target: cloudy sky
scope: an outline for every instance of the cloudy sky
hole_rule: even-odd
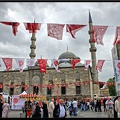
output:
[[[11,26],[7,26],[2,24],[0,24],[0,57],[23,58],[29,58],[31,39],[32,34],[31,34],[26,30],[25,29],[23,22],[33,22],[35,17],[36,22],[41,23],[42,23],[41,27],[39,31],[37,31],[36,38],[36,59],[40,58],[42,54],[42,58],[47,58],[50,66],[50,63],[51,59],[55,58],[57,59],[61,53],[65,52],[67,48],[67,46],[69,47],[69,51],[72,52],[81,58],[81,62],[84,63],[84,60],[91,59],[91,55],[89,51],[90,46],[89,42],[88,25],[88,18],[89,10],[90,10],[93,22],[93,25],[98,25],[109,26],[103,38],[103,40],[104,46],[95,44],[95,45],[97,49],[96,56],[97,60],[101,60],[101,59],[105,60],[104,66],[103,67],[102,72],[99,73],[99,78],[97,78],[101,81],[106,81],[114,75],[113,69],[111,49],[113,48],[113,43],[115,36],[115,32],[116,26],[120,26],[120,3],[115,2],[49,2],[0,2],[0,21],[13,22],[20,22],[20,26],[18,27],[18,31],[16,36],[13,35]],[[58,40],[54,38],[47,36],[47,23],[71,24],[83,24],[87,25],[86,27],[76,33],[76,39],[73,39],[70,34],[65,32],[65,26],[64,29],[63,34],[63,38],[62,40]],[[2,63],[3,67],[0,68],[0,70],[4,70],[5,68],[4,64]],[[15,66],[15,60],[14,62],[14,68]],[[114,5],[114,10],[113,8]]]

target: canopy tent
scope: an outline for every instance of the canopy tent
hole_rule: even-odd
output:
[[[27,94],[26,91],[24,91],[19,95],[23,95]]]

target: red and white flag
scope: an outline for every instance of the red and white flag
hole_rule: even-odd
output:
[[[120,74],[120,60],[115,60],[115,69],[117,74]]]
[[[72,68],[74,69],[76,64],[81,61],[79,60],[81,59],[73,59],[72,62]]]
[[[27,31],[28,29],[29,31],[29,33],[36,33],[38,29],[39,30],[40,30],[41,24],[39,23],[34,23],[36,22],[32,23],[24,23],[24,25]]]
[[[88,66],[90,65],[91,61],[92,60],[87,60],[83,61],[85,62],[85,70],[88,70]]]
[[[38,65],[40,69],[40,72],[45,73],[46,73],[47,60],[48,59],[38,59],[37,62],[38,60]]]
[[[35,59],[26,59],[26,66],[35,66]]]
[[[103,65],[105,61],[106,60],[98,60],[98,62],[96,66],[96,69],[101,72],[102,70]]]
[[[3,24],[12,26],[12,30],[15,37],[16,36],[16,32],[18,32],[18,26],[21,24],[17,22],[0,22]]]
[[[49,36],[55,38],[58,40],[62,40],[63,32],[64,24],[47,24],[48,37]]]
[[[109,26],[97,26],[95,25],[92,27],[93,31],[93,36],[92,41],[97,43],[98,44],[104,45],[103,40],[102,42],[103,38],[103,37],[108,27]]]
[[[54,59],[53,58],[52,63],[57,72],[60,72],[60,69],[58,68],[59,62],[58,60]]]
[[[6,69],[8,72],[11,68],[12,70],[12,60],[14,59],[10,58],[2,58],[3,61],[6,67]]]
[[[80,25],[70,24],[66,24],[66,32],[69,32],[70,33],[72,37],[76,39],[75,36],[76,32],[80,30],[86,26],[87,25]]]
[[[20,72],[23,72],[24,67],[24,63],[25,59],[21,58],[15,58],[16,62]]]
[[[113,45],[117,44],[116,43],[120,44],[120,27],[116,27],[116,31],[115,38]]]

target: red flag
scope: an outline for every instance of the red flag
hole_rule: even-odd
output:
[[[86,26],[87,25],[78,25],[70,24],[66,24],[66,32],[69,32],[70,33],[72,37],[76,39],[75,36],[76,32],[80,30]]]
[[[3,85],[1,83],[0,86],[1,90],[3,87]]]
[[[109,26],[94,26],[96,25],[92,26],[93,32],[93,36],[92,41],[97,43],[98,44],[104,45],[102,40],[105,33],[108,27]]]
[[[37,30],[40,30],[41,24],[39,23],[34,23],[36,22],[32,23],[24,23],[26,30],[29,30],[29,33],[36,33]]]
[[[98,69],[101,73],[103,65],[105,61],[106,60],[98,60],[98,62],[96,67],[97,71]]]
[[[55,38],[59,40],[62,40],[63,32],[64,24],[47,24],[48,37],[49,36]]]
[[[40,68],[40,72],[46,73],[46,71],[47,59],[38,59],[38,65]]]
[[[6,69],[8,72],[11,68],[12,70],[12,60],[14,59],[10,58],[2,58],[3,61],[6,67]]]
[[[15,37],[16,33],[17,32],[19,31],[17,30],[19,25],[21,24],[17,22],[0,22],[3,24],[7,25],[11,25],[12,27],[13,33]]]
[[[117,44],[115,43],[120,44],[120,27],[116,27],[116,32],[115,39],[113,45]]]
[[[81,61],[79,60],[81,59],[73,59],[72,62],[72,68],[74,69],[76,64]]]

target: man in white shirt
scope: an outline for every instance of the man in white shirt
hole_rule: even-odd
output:
[[[54,103],[54,99],[51,99],[51,103],[50,101],[48,109],[49,115],[50,116],[48,117],[53,118],[53,111],[55,107]]]
[[[73,103],[72,101],[73,106],[73,110],[74,116],[77,116],[77,107],[78,103],[75,97]]]
[[[107,108],[108,118],[112,118],[113,112],[113,106],[114,102],[110,99],[112,98],[108,98],[108,99],[105,103]]]

